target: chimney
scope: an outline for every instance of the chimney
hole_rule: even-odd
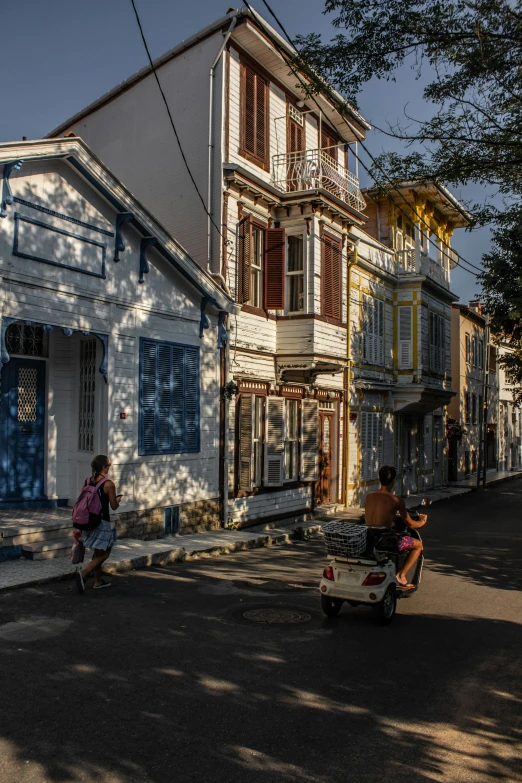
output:
[[[482,303],[480,299],[474,299],[469,301],[469,308],[475,311],[479,314],[482,315]]]

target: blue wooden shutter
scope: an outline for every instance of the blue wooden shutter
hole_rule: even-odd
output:
[[[184,348],[180,346],[171,346],[172,354],[172,361],[171,384],[172,392],[171,423],[172,451],[179,453],[185,451],[185,425],[184,406],[186,395],[184,372]]]
[[[156,446],[155,423],[156,386],[157,347],[156,343],[144,341],[142,345],[141,378],[141,402],[140,451],[145,452],[153,452]]]
[[[199,451],[199,349],[165,342],[142,340],[141,377],[140,439],[139,450],[144,454],[195,452]]]
[[[185,351],[185,451],[199,451],[199,354],[198,349],[186,348]]]

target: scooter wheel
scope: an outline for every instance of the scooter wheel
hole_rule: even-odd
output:
[[[328,617],[332,617],[336,616],[339,612],[343,604],[343,600],[339,598],[329,597],[331,596],[321,595],[321,606],[323,611]]]
[[[381,602],[373,607],[373,614],[375,623],[382,626],[389,625],[395,616],[397,601],[395,585],[390,585],[387,590]]]

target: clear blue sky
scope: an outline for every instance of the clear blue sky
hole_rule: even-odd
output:
[[[42,137],[59,124],[146,64],[146,57],[136,24],[130,0],[26,0],[22,4],[3,2],[2,7],[2,111],[0,115],[0,141]],[[229,4],[220,0],[200,0],[196,3],[177,0],[136,0],[153,58],[158,56],[195,32],[226,13]],[[411,69],[403,67],[395,82],[369,82],[360,98],[360,108],[366,119],[382,128],[402,116],[404,106],[408,103],[408,113],[421,119],[430,115],[430,108],[422,100],[422,81],[417,81]],[[331,16],[323,16],[323,0],[271,0],[271,5],[291,35],[316,31],[327,37],[332,34]],[[454,235],[453,245],[464,257],[477,264],[490,242],[486,229],[470,235],[461,230]],[[457,269],[452,276],[452,289],[465,301],[477,293],[476,282],[471,275]],[[374,154],[390,148],[401,149],[399,145],[377,131],[371,131],[368,137],[368,146]],[[456,196],[472,201],[481,201],[485,194],[479,187],[456,190]],[[273,24],[262,2],[258,0],[253,5]],[[362,185],[370,184],[361,169],[360,173]]]

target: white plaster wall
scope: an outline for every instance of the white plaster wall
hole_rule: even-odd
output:
[[[153,76],[149,75],[87,117],[66,129],[82,137],[115,174],[203,267],[207,261],[207,218],[201,202],[185,168],[164,104]],[[173,117],[179,137],[191,171],[205,202],[207,198],[208,129],[209,125],[209,71],[222,43],[222,34],[218,31],[159,68],[157,72]],[[215,74],[214,153],[214,197],[216,224],[220,224],[221,160],[221,147],[223,72],[221,62]],[[214,252],[220,254],[220,242],[214,242]]]

